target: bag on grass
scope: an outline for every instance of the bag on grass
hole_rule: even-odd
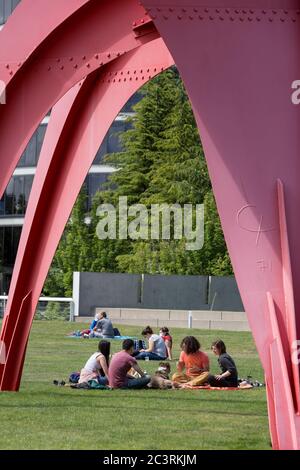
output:
[[[99,384],[99,382],[97,380],[93,379],[88,381],[89,389],[100,389],[107,390],[111,388],[109,387],[108,386]]]
[[[79,380],[80,376],[80,372],[74,372],[70,374],[69,379],[69,383],[77,384]]]
[[[133,340],[134,342],[134,350],[136,350],[140,351],[142,349],[146,349],[146,345],[145,341],[140,339],[141,340]]]

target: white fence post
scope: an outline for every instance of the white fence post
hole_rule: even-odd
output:
[[[71,301],[70,304],[70,315],[69,320],[70,322],[74,322],[74,301]]]
[[[191,329],[192,327],[193,318],[192,311],[189,311],[188,314],[188,328]]]

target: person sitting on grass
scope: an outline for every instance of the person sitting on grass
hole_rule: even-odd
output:
[[[114,338],[114,331],[112,323],[107,316],[106,312],[101,312],[100,315],[99,321],[98,321],[96,326],[95,327],[91,332],[89,336],[91,338],[95,337],[108,338]]]
[[[160,330],[160,335],[162,338],[164,340],[167,351],[169,361],[170,360],[172,360],[172,337],[169,332],[169,329],[166,327],[162,327]]]
[[[150,376],[144,373],[138,365],[136,359],[132,355],[134,348],[134,343],[132,339],[124,339],[122,346],[122,351],[114,354],[111,361],[109,369],[109,385],[113,388],[119,388],[138,389],[146,387],[150,380]],[[127,373],[133,368],[140,376],[139,378],[135,378]]]
[[[110,342],[102,340],[98,345],[98,351],[91,355],[83,368],[80,373],[79,383],[84,383],[94,379],[98,381],[100,385],[107,385],[109,380],[108,375],[109,362],[110,346]]]
[[[230,355],[226,351],[226,347],[224,342],[220,339],[213,342],[211,348],[215,355],[218,356],[218,362],[221,369],[222,373],[217,375],[209,375],[207,382],[214,387],[238,387],[238,374],[236,366],[234,361]]]
[[[202,385],[206,382],[209,375],[209,360],[208,355],[200,350],[201,346],[198,340],[193,336],[187,336],[182,340],[181,345],[182,352],[180,354],[179,360],[177,364],[177,372],[173,375],[172,380],[182,384],[187,384],[190,386],[198,386]]]
[[[154,334],[152,328],[148,325],[141,333],[144,337],[148,339],[149,344],[147,349],[141,349],[137,355],[135,356],[137,360],[144,360],[147,358],[150,360],[157,360],[162,361],[167,358],[167,352],[166,348],[165,343],[161,336]]]
[[[88,337],[89,335],[93,330],[96,326],[101,317],[100,313],[97,313],[91,323],[89,327],[89,328],[81,330],[74,331],[67,335],[69,336]]]

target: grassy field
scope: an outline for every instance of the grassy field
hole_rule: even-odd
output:
[[[20,393],[0,392],[0,449],[145,449],[149,450],[186,449],[270,449],[265,388],[240,391],[173,390],[160,391],[154,390],[127,391],[123,390],[86,391],[53,386],[53,379],[67,379],[70,372],[80,370],[89,356],[97,347],[97,340],[68,339],[64,335],[74,328],[74,324],[56,321],[35,321],[31,333]],[[212,340],[221,337],[237,363],[240,378],[250,374],[256,379],[263,381],[263,373],[253,341],[250,333],[217,332],[177,329],[171,330],[174,340],[174,359],[179,357],[179,342],[185,335],[193,334],[200,340],[203,350],[209,351]],[[142,328],[120,326],[122,335],[138,336]],[[216,357],[209,352],[212,372],[218,372]],[[155,370],[157,363],[147,362],[141,366],[150,372]],[[122,342],[114,340],[112,344],[113,352],[120,349]],[[76,324],[76,329],[87,326]],[[175,359],[172,364],[172,371],[175,370]]]

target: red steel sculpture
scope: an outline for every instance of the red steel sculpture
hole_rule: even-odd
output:
[[[33,133],[49,109],[53,108],[30,197],[16,261],[0,338],[6,348],[6,358],[0,366],[0,389],[15,391],[19,389],[28,338],[37,302],[54,253],[75,200],[99,146],[113,120],[131,95],[144,83],[175,62],[187,88],[203,144],[224,233],[242,298],[266,378],[270,430],[274,449],[300,449],[300,387],[299,383],[300,293],[296,287],[300,279],[300,221],[298,217],[300,160],[300,110],[291,100],[293,81],[300,79],[299,32],[300,18],[300,0],[169,0],[67,0],[22,0],[0,33],[0,79],[6,84],[6,105],[0,105],[0,197],[4,191],[21,155]]]

